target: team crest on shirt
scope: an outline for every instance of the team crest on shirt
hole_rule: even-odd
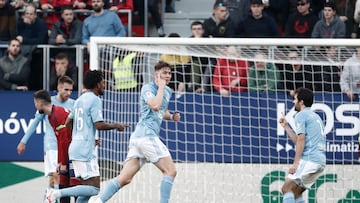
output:
[[[146,94],[147,99],[148,98],[153,97],[153,95],[151,91],[147,91]]]

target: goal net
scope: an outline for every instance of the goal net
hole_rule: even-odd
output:
[[[90,69],[100,69],[105,73],[106,91],[103,97],[105,120],[130,124],[131,128],[123,132],[110,131],[98,132],[101,142],[98,151],[102,180],[104,184],[119,173],[126,157],[129,138],[136,125],[140,114],[139,100],[141,85],[153,80],[155,63],[162,59],[172,64],[173,80],[170,84],[174,91],[169,106],[170,112],[178,111],[182,114],[180,122],[163,121],[160,137],[169,149],[176,164],[178,173],[174,183],[170,202],[179,203],[230,202],[282,202],[281,187],[295,156],[294,146],[278,122],[283,113],[294,128],[293,90],[299,87],[306,87],[314,90],[315,98],[312,108],[323,118],[327,139],[326,146],[327,164],[324,174],[318,178],[312,188],[304,193],[305,202],[343,202],[360,201],[360,185],[358,181],[358,136],[360,128],[359,115],[359,99],[357,93],[352,99],[340,90],[347,85],[360,87],[360,77],[357,82],[350,78],[360,70],[359,58],[356,64],[356,45],[360,46],[359,40],[282,39],[224,39],[164,38],[109,38],[97,37],[91,39]],[[162,173],[152,164],[146,164],[134,178],[130,184],[120,190],[110,201],[114,202],[159,202],[159,190]]]

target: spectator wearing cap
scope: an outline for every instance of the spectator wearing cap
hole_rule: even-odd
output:
[[[310,0],[297,0],[297,11],[290,15],[285,28],[285,37],[307,38],[310,38],[314,27],[317,21],[319,20],[317,16],[311,12],[310,7]]]
[[[235,37],[236,27],[235,23],[232,20],[229,16],[229,14],[225,2],[221,1],[216,1],[213,7],[213,12],[212,16],[205,20],[204,23],[204,34],[205,36],[214,37],[223,37],[228,38]]]
[[[242,37],[279,37],[280,35],[277,24],[273,17],[270,16],[263,12],[264,6],[262,0],[251,0],[250,2],[250,6],[251,14],[249,15],[240,23],[239,28],[237,33]]]
[[[311,36],[313,38],[344,38],[346,33],[346,27],[344,22],[336,15],[336,11],[335,6],[332,2],[328,2],[324,4],[323,14],[323,18],[318,21],[315,25]]]

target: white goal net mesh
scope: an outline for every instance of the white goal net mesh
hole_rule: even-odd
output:
[[[126,157],[128,142],[131,133],[135,127],[140,115],[139,103],[140,89],[143,84],[153,80],[154,64],[160,60],[164,60],[172,64],[174,81],[169,85],[175,90],[169,106],[170,112],[179,111],[183,116],[179,123],[163,121],[160,137],[169,149],[177,166],[178,174],[174,183],[170,202],[200,202],[282,202],[281,187],[295,155],[294,146],[278,122],[283,112],[292,127],[294,114],[292,92],[298,87],[307,87],[315,91],[315,99],[312,108],[322,117],[327,135],[327,164],[325,172],[305,194],[305,202],[343,202],[360,201],[360,185],[357,180],[358,162],[358,137],[360,128],[359,113],[359,99],[356,93],[352,100],[340,90],[349,84],[360,88],[360,78],[351,77],[360,73],[346,73],[349,77],[342,77],[346,65],[352,71],[356,66],[360,72],[360,63],[354,63],[350,59],[356,57],[356,45],[360,45],[359,41],[337,40],[263,39],[195,39],[173,38],[92,38],[90,57],[92,69],[98,68],[104,72],[106,83],[106,92],[103,98],[105,119],[130,124],[131,128],[125,132],[120,133],[113,131],[98,132],[101,143],[98,151],[102,179],[104,183],[118,174]],[[122,189],[112,198],[112,202],[158,202],[161,174],[153,164],[146,164],[135,177],[131,184]]]

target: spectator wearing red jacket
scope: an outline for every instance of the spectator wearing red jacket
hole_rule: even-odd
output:
[[[233,46],[229,46],[226,51],[230,58],[222,58],[218,59],[214,72],[213,77],[213,81],[214,89],[218,92],[223,96],[229,96],[231,92],[247,92],[247,72],[250,66],[249,62],[245,60],[235,59],[240,57],[240,51]]]

